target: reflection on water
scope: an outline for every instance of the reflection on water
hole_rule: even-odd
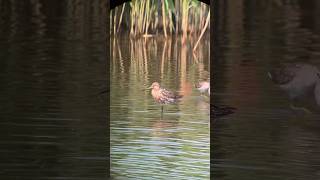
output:
[[[106,104],[106,97],[96,95],[105,87],[105,37],[105,8],[103,0],[78,2],[74,0],[66,1],[41,1],[37,0],[23,1],[10,1],[0,0],[0,120],[0,179],[104,179],[106,175],[106,114],[105,110]]]
[[[110,125],[111,133],[111,170],[113,178],[119,178],[148,179],[152,177],[156,179],[209,179],[209,133],[209,115],[210,105],[208,97],[200,95],[194,85],[199,79],[205,80],[209,78],[209,39],[202,42],[198,51],[193,54],[191,50],[195,40],[191,40],[185,45],[181,45],[180,39],[170,38],[165,40],[161,37],[146,39],[128,39],[124,37],[117,39],[112,39],[111,64],[111,105],[110,110],[111,120]],[[150,90],[145,89],[155,81],[159,82],[165,88],[178,92],[184,96],[179,103],[164,106],[164,113],[161,117],[161,107],[153,101]]]
[[[317,103],[319,91],[319,81],[318,72],[320,68],[320,35],[320,25],[316,15],[320,9],[320,2],[315,0],[307,1],[258,1],[240,0],[235,2],[230,0],[226,1],[221,0],[219,10],[219,25],[217,49],[219,53],[214,62],[214,93],[215,104],[226,104],[237,108],[236,113],[218,119],[214,122],[212,139],[213,155],[212,174],[215,179],[319,179],[320,149],[319,141],[320,137],[320,107]]]

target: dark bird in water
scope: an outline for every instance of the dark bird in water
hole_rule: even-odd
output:
[[[286,63],[288,64],[283,64],[279,67],[273,69],[269,72],[268,73],[269,78],[276,84],[280,86],[280,88],[286,91],[292,99],[302,95],[303,94],[314,87],[319,81],[318,82],[319,76],[318,78],[319,71],[317,67],[310,64],[298,63]]]
[[[182,98],[182,95],[178,95],[170,91],[160,87],[160,84],[157,82],[152,82],[154,83],[148,88],[153,90],[151,92],[152,96],[157,103],[161,104],[161,112],[163,112],[163,105],[166,104],[170,104],[175,103],[180,99]]]
[[[306,112],[319,111],[320,101],[320,72],[317,66],[312,64],[302,63],[285,63],[271,69],[268,73],[268,75],[272,82],[289,95],[290,103],[290,107],[295,110],[302,110]]]
[[[211,115],[214,117],[219,117],[231,114],[236,110],[236,108],[224,106],[221,106],[211,105],[210,110]],[[207,91],[210,96],[210,82],[204,81],[202,81],[198,83],[194,86],[202,93],[205,93]]]
[[[236,109],[236,108],[224,106],[220,106],[220,107],[215,105],[211,105],[210,110],[211,115],[214,117],[219,117],[227,115],[234,113],[234,112]]]

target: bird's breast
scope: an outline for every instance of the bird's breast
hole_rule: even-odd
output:
[[[160,91],[158,90],[152,90],[151,93],[153,97],[155,100],[159,100],[160,98]]]

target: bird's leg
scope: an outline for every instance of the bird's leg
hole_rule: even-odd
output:
[[[161,114],[163,114],[163,105],[161,105]]]

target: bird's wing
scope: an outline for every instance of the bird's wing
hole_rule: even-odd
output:
[[[284,66],[283,66],[279,68],[273,69],[269,74],[269,75],[274,83],[281,85],[282,84],[286,84],[293,80],[295,78],[296,74],[296,73],[300,67],[301,66],[290,65],[292,64]]]
[[[161,96],[164,97],[170,98],[174,98],[177,96],[175,94],[170,91],[165,89],[161,89],[160,92]]]

